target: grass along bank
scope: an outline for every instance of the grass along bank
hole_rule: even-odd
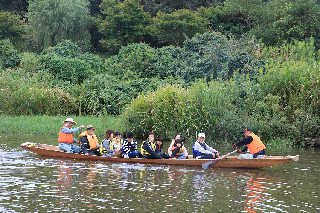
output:
[[[1,115],[0,118],[2,123],[0,132],[5,133],[13,133],[28,134],[51,135],[58,135],[59,131],[63,124],[61,123],[68,117],[66,116],[45,116],[47,115],[39,116],[9,116]],[[100,117],[92,116],[68,116],[73,118],[77,123],[76,127],[83,125],[86,127],[88,125],[92,125],[96,128],[95,132],[98,137],[104,137],[106,129],[111,129],[115,131],[119,129],[119,121],[116,117],[110,116],[98,116]],[[76,133],[75,136],[76,136],[80,133]]]

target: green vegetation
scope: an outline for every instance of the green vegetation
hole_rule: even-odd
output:
[[[47,134],[54,135],[58,135],[60,129],[63,125],[62,122],[68,117],[62,116],[45,116],[47,115],[39,116],[13,116],[15,117],[2,115],[0,116],[2,123],[2,132],[9,133],[36,134],[40,134],[47,135]],[[95,128],[95,134],[99,137],[104,137],[105,133],[107,129],[111,129],[115,131],[119,129],[119,124],[117,119],[111,116],[102,116],[98,117],[94,116],[71,116],[78,124],[74,127],[78,127],[83,124],[85,127],[92,124]],[[79,131],[75,135],[79,135]]]
[[[6,118],[13,116],[31,116],[30,118],[46,117],[53,119],[57,116],[97,119],[107,118],[116,120],[117,128],[122,131],[134,131],[137,137],[145,137],[150,130],[166,138],[172,138],[175,132],[180,132],[186,137],[195,137],[197,132],[204,131],[213,142],[222,143],[232,143],[243,136],[238,132],[245,126],[249,126],[268,144],[286,146],[293,140],[295,145],[304,138],[319,138],[320,118],[319,103],[319,63],[320,13],[318,1],[292,0],[261,1],[227,0],[184,1],[94,0],[83,1],[75,0],[32,0],[27,3],[15,4],[9,1],[2,1],[3,9],[0,13],[0,96],[1,104],[0,115]],[[46,130],[40,133],[56,134],[56,130]],[[100,126],[105,130],[106,126]]]

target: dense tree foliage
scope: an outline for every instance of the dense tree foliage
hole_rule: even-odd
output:
[[[26,25],[21,19],[20,21],[20,16],[12,14],[13,13],[7,12],[0,12],[0,39],[10,39],[13,43],[22,42],[25,34],[25,29]]]
[[[134,42],[139,42],[146,33],[146,27],[150,21],[150,16],[148,13],[144,12],[142,7],[139,3],[139,0],[126,0],[122,1],[118,0],[104,0],[101,5],[102,12],[106,17],[98,19],[100,27],[99,30],[105,36],[101,41],[102,45],[106,48],[109,53],[117,53],[120,48]]]
[[[89,13],[87,0],[62,0],[64,1],[56,0],[30,0],[29,5],[28,14],[27,14],[29,22],[28,27],[29,33],[34,34],[37,43],[40,49],[55,45],[61,41],[65,39],[69,39],[80,44],[84,44],[88,43],[89,39],[88,28],[88,21],[87,16]]]
[[[157,36],[160,43],[167,43],[171,45],[175,45],[177,47],[181,46],[186,38],[191,38],[197,33],[204,33],[207,29],[207,25],[210,23],[207,19],[200,16],[196,13],[189,10],[183,10],[176,11],[171,14],[167,14],[160,12],[157,14],[156,18],[153,19],[154,25],[153,24],[154,30],[154,35]]]

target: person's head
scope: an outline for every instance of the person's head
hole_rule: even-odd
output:
[[[153,142],[155,137],[155,133],[153,132],[149,132],[148,135],[148,140],[149,142]]]
[[[66,120],[61,123],[63,123],[65,127],[72,128],[72,126],[78,124],[71,118],[67,118]]]
[[[174,140],[181,139],[181,133],[176,133],[174,139]]]
[[[120,139],[121,137],[121,132],[120,131],[116,131],[114,134],[114,135],[116,139]]]
[[[88,125],[87,128],[87,132],[89,135],[93,135],[94,134],[94,130],[95,130],[93,126],[92,125]]]
[[[198,136],[198,140],[201,144],[202,143],[205,141],[205,133],[199,133]]]
[[[243,131],[242,132],[246,138],[251,132],[252,132],[250,128],[249,127],[245,127]]]
[[[106,131],[105,138],[108,139],[113,138],[113,135],[114,131],[109,129],[109,130]]]
[[[132,132],[127,132],[126,136],[128,141],[131,142],[132,142],[134,137],[134,133]]]
[[[159,138],[158,137],[156,141],[158,142],[156,142],[158,146],[162,147],[163,143],[163,139],[164,138],[160,137]]]
[[[177,139],[176,141],[175,139],[175,146],[179,148],[183,145],[181,139]]]

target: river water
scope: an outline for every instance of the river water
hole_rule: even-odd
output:
[[[319,177],[320,150],[315,148],[291,149],[268,149],[267,155],[300,155],[300,161],[261,169],[232,169],[214,168],[204,171],[200,168],[177,166],[164,166],[72,160],[43,157],[20,148],[20,144],[27,141],[50,144],[56,144],[57,138],[52,136],[14,135],[0,134],[0,212],[320,212],[320,182]],[[216,147],[222,155],[231,151],[229,147]]]

